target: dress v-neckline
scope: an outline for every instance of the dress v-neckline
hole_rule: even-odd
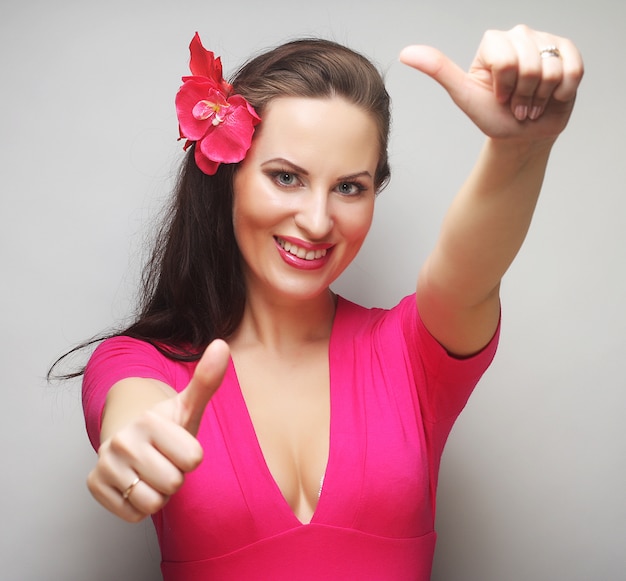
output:
[[[282,513],[292,526],[307,526],[321,521],[324,517],[325,491],[333,481],[334,453],[333,436],[337,430],[335,424],[339,419],[339,414],[334,413],[337,395],[334,386],[334,363],[332,355],[337,326],[339,326],[343,300],[338,297],[334,320],[331,329],[328,348],[329,400],[329,437],[328,456],[322,477],[316,506],[309,522],[303,522],[296,515],[284,496],[276,480],[270,470],[264,455],[248,408],[241,387],[232,355],[227,372],[231,376],[239,422],[238,431],[246,430],[242,439],[244,445],[251,444],[259,478],[255,496],[261,493],[269,496],[276,508],[280,508]],[[240,442],[232,443],[228,442],[229,447],[242,444]]]

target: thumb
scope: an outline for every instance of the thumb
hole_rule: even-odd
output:
[[[429,76],[439,83],[450,95],[454,101],[458,103],[461,98],[466,76],[465,71],[440,51],[430,46],[418,45],[412,45],[403,49],[399,56],[401,62]]]
[[[194,436],[196,436],[206,406],[221,384],[229,362],[230,351],[226,342],[220,339],[216,339],[207,347],[197,365],[192,378],[188,385],[177,397],[179,399],[181,416],[178,422]]]

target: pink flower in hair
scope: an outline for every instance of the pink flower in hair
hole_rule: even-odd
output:
[[[209,175],[215,174],[220,163],[236,163],[243,160],[251,144],[254,128],[261,120],[250,104],[240,95],[232,94],[232,86],[223,79],[221,59],[214,57],[214,53],[203,48],[197,32],[190,44],[190,69],[193,76],[182,77],[183,83],[176,96],[176,107],[181,138],[186,139],[185,150],[195,141],[195,160],[200,170]]]

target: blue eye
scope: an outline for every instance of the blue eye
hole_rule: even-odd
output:
[[[366,190],[364,186],[359,183],[355,182],[341,182],[336,189],[337,192],[345,196],[353,196],[358,194]]]
[[[280,185],[285,186],[291,186],[296,185],[297,180],[295,174],[288,172],[282,171],[275,174],[275,179]]]

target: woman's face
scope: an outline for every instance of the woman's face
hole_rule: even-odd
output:
[[[235,174],[233,216],[234,231],[243,258],[248,293],[269,293],[274,298],[308,299],[320,295],[344,271],[361,247],[372,221],[375,196],[374,176],[379,157],[378,134],[375,122],[365,111],[341,98],[318,99],[289,97],[276,99],[266,107],[251,148]]]

